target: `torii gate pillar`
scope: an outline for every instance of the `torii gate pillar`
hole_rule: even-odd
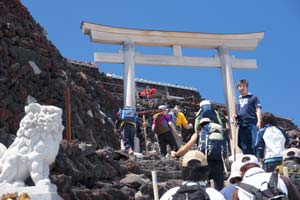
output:
[[[237,149],[237,137],[235,124],[233,123],[231,118],[234,117],[235,113],[235,104],[236,104],[235,100],[235,96],[232,72],[232,65],[230,57],[228,52],[228,48],[224,47],[225,46],[221,46],[217,49],[218,51],[220,60],[222,75],[224,91],[227,107],[227,115],[229,119],[229,127],[231,131],[231,141],[230,139],[232,149],[231,150],[233,151],[234,159],[235,160],[236,153]]]
[[[124,106],[130,106],[135,108],[136,106],[136,102],[135,93],[136,89],[135,82],[135,56],[134,43],[129,41],[127,41],[123,43],[124,57],[124,75],[123,73],[124,81],[123,87],[124,97]]]

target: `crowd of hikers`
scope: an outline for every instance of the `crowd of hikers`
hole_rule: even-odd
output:
[[[300,199],[300,148],[290,148],[289,138],[285,130],[277,125],[274,115],[268,112],[262,113],[259,98],[248,92],[248,80],[239,80],[237,86],[240,95],[237,101],[236,112],[234,116],[227,116],[226,120],[213,106],[209,100],[202,100],[199,105],[199,110],[195,115],[194,125],[187,120],[179,105],[170,108],[167,104],[160,105],[149,123],[139,119],[135,109],[131,107],[125,107],[117,112],[117,127],[121,133],[125,151],[130,155],[134,155],[134,136],[141,133],[140,129],[147,128],[148,138],[152,143],[157,142],[159,146],[161,157],[165,157],[182,160],[182,176],[184,180],[182,185],[169,190],[160,198],[164,200],[171,199],[234,199],[246,200],[255,199]],[[232,156],[228,123],[236,122],[238,139],[237,144],[239,152]],[[187,141],[183,140],[183,129],[188,129],[194,132]]]

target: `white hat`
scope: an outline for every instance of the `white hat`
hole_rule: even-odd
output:
[[[241,178],[240,170],[239,166],[239,162],[238,161],[234,161],[231,165],[231,170],[230,175],[228,179],[230,183],[232,183],[231,180],[235,178]]]
[[[199,105],[200,107],[204,105],[210,105],[212,103],[208,100],[202,100]]]
[[[299,158],[300,160],[300,149],[296,148],[290,148],[286,150],[283,152],[283,160],[285,160],[291,158]]]
[[[201,125],[204,123],[208,123],[212,121],[208,118],[202,118],[199,123]]]
[[[242,156],[237,160],[239,164],[238,163],[239,167],[239,170],[241,170],[241,168],[248,164],[252,164],[250,163],[257,164],[259,167],[259,163],[257,159],[254,155],[248,154],[246,154]]]
[[[160,110],[167,110],[169,108],[165,105],[161,105],[157,108]]]
[[[196,160],[200,161],[201,165],[202,166],[206,166],[208,165],[207,160],[204,154],[200,151],[196,150],[194,150],[187,152],[184,156],[182,162],[182,167],[186,167],[188,166],[188,162],[192,160]]]

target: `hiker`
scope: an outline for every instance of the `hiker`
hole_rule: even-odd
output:
[[[259,158],[263,160],[263,169],[267,172],[273,172],[278,165],[282,164],[284,150],[288,147],[289,143],[289,138],[286,132],[281,128],[277,126],[276,120],[273,114],[272,113],[266,112],[265,114],[264,112],[261,123],[262,130],[261,128],[258,133],[257,146],[256,144]]]
[[[198,130],[196,130],[198,126],[201,119],[204,118],[208,118],[215,123],[217,123],[224,127],[224,125],[221,118],[220,114],[213,108],[213,106],[209,100],[202,100],[199,105],[200,107],[198,111],[195,115],[195,122],[194,126],[195,128],[195,132]]]
[[[119,110],[120,120],[121,118],[121,124],[122,136],[124,144],[125,150],[129,155],[132,155],[134,152],[134,139],[136,132],[136,128],[137,116],[136,112],[134,108],[129,106],[125,106],[124,108]]]
[[[285,150],[283,154],[283,164],[277,167],[276,171],[278,171],[281,175],[285,174],[282,172],[284,172],[283,167],[286,167],[287,171],[288,174],[287,174],[292,183],[295,185],[299,192],[300,192],[300,149],[296,148],[290,148],[286,150]]]
[[[152,129],[155,134],[157,135],[158,142],[160,147],[161,154],[162,156],[166,156],[167,152],[167,145],[169,145],[171,149],[171,150],[175,151],[179,150],[174,137],[173,134],[177,134],[177,132],[173,123],[171,117],[168,113],[168,107],[165,105],[160,105],[158,108],[159,111],[153,117]]]
[[[208,118],[203,118],[200,122],[196,133],[193,134],[188,142],[184,145],[176,152],[171,152],[172,157],[179,157],[185,154],[193,145],[198,143],[198,147],[205,155],[207,159],[209,168],[210,168],[209,178],[214,180],[215,189],[220,190],[224,187],[224,167],[225,163],[224,160],[227,155],[227,141],[224,135],[222,126],[213,122]]]
[[[239,167],[242,178],[242,182],[238,183],[232,196],[232,199],[235,200],[239,199],[242,200],[255,200],[272,199],[270,198],[279,199],[288,199],[292,200],[296,199],[300,199],[300,195],[296,188],[290,181],[287,177],[281,176],[276,173],[266,173],[263,169],[259,167],[259,163],[256,157],[250,154],[246,154],[237,160],[239,164]],[[282,198],[273,198],[276,196]]]
[[[203,153],[197,150],[187,152],[182,161],[182,174],[184,182],[179,186],[169,189],[159,200],[173,200],[184,199],[182,200],[190,199],[209,200],[207,199],[216,200],[225,200],[223,196],[216,190],[212,188],[207,186],[206,182],[209,172],[209,167],[206,159]]]
[[[228,182],[231,183],[220,191],[220,192],[224,197],[226,200],[230,200],[232,199],[232,195],[234,191],[235,187],[237,184],[237,183],[241,182],[242,178],[239,169],[239,163],[237,161],[233,161],[235,162],[232,162],[231,167],[230,175],[228,179]]]
[[[139,92],[139,96],[141,99],[145,99],[149,100],[152,99],[152,95],[156,92],[157,89],[155,88],[151,88],[151,90],[149,86],[146,86],[146,89]]]
[[[258,97],[248,92],[248,81],[244,79],[243,80],[239,80],[237,84],[237,88],[240,94],[237,104],[236,110],[236,114],[237,124],[239,128],[238,133],[238,145],[244,154],[249,154],[256,155],[255,148],[257,137],[257,130],[260,129],[261,119],[261,105]]]
[[[181,112],[181,108],[179,105],[175,105],[173,109],[172,109],[167,113],[172,117],[172,121],[175,126],[176,130],[178,134],[173,134],[174,137],[176,141],[178,147],[180,147],[182,143],[182,127],[184,127],[186,129],[192,129],[193,127],[194,126],[190,123],[188,123],[188,122],[184,114],[184,113]]]

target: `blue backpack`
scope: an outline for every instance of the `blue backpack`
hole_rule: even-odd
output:
[[[132,107],[127,106],[125,107],[124,108],[119,110],[120,116],[122,122],[131,122],[135,123],[137,120],[137,115],[134,108]]]
[[[218,123],[222,125],[219,119],[218,118],[217,114],[214,109],[212,105],[210,104],[204,104],[206,105],[202,105],[199,110],[196,116],[196,118],[200,118],[200,119],[204,118],[208,118],[212,120],[213,122]]]
[[[200,133],[199,144],[198,146],[202,152],[206,155],[208,160],[222,160],[225,156],[226,158],[227,150],[227,141],[224,135],[224,132],[222,126],[216,123],[210,122],[212,123],[205,124]]]
[[[180,127],[176,125],[177,117],[178,113],[175,109],[171,109],[168,113],[171,117],[172,118],[172,122],[174,126],[176,129],[176,130],[180,131]]]

